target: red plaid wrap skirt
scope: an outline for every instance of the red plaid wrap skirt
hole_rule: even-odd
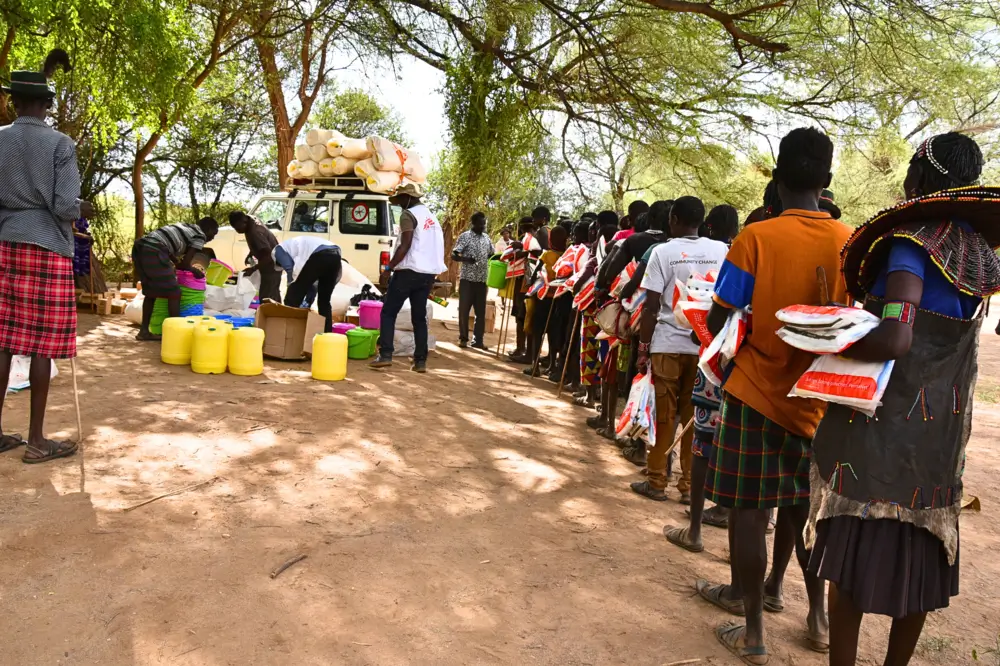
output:
[[[63,359],[76,357],[77,314],[72,259],[31,244],[0,242],[0,350],[16,355],[37,356],[50,359]]]

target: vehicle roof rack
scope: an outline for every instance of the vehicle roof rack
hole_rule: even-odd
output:
[[[368,190],[363,179],[352,176],[337,177],[297,178],[291,180],[289,187],[295,190],[327,191],[348,192],[365,192],[373,194],[383,194]]]

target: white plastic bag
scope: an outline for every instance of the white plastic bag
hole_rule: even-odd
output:
[[[222,287],[206,286],[204,305],[205,309],[227,314],[231,314],[235,311],[242,311],[247,309],[257,293],[260,281],[259,273],[255,273],[250,277],[245,277],[240,274],[236,285],[229,285]]]
[[[396,321],[396,331],[401,331],[412,332],[413,330],[410,301],[406,301],[397,316]],[[433,321],[434,310],[432,301],[428,300],[426,304],[426,317],[428,324]]]
[[[778,337],[788,344],[798,349],[817,354],[839,354],[864,337],[880,324],[880,318],[874,314],[860,308],[829,306],[796,305],[779,310],[775,316],[785,325],[777,331]]]
[[[729,365],[735,357],[745,337],[747,328],[747,313],[742,310],[733,310],[730,314],[722,328],[707,346],[703,347],[699,356],[699,367],[709,382],[716,386],[722,386],[726,377]]]
[[[881,400],[892,372],[894,361],[880,362],[866,362],[849,359],[836,355],[823,355],[816,358],[808,369],[799,379],[789,393],[789,397],[813,398],[848,406],[870,417],[881,404]]]
[[[636,439],[641,438],[651,445],[655,444],[656,432],[655,394],[651,371],[645,374],[637,375],[633,382],[625,409],[616,424],[616,435],[623,438]]]
[[[124,312],[126,318],[131,324],[141,325],[142,321],[142,312],[144,297],[144,295],[140,292],[137,296],[127,303]]]
[[[18,391],[30,388],[29,376],[31,357],[27,356],[16,355],[12,359],[9,377],[8,380],[7,391]],[[58,375],[58,371],[56,363],[52,361],[51,365],[50,378],[54,378]]]

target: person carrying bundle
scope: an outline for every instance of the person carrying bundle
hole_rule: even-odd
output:
[[[657,435],[655,443],[646,460],[647,480],[631,484],[631,490],[654,501],[666,501],[667,453],[674,441],[674,422],[678,419],[683,429],[694,416],[692,397],[698,366],[698,345],[691,340],[690,331],[677,326],[673,305],[673,291],[676,282],[686,283],[693,272],[703,274],[719,269],[725,259],[728,248],[725,243],[698,236],[698,231],[704,221],[705,211],[703,203],[695,197],[685,196],[676,200],[671,208],[669,225],[674,240],[653,247],[642,285],[647,294],[643,308],[638,347],[638,366],[641,371],[652,372],[656,396]],[[688,429],[680,444],[681,474],[677,484],[681,504],[690,504],[691,461],[693,432]],[[635,454],[627,449],[623,453],[630,461]]]
[[[879,214],[855,232],[840,255],[849,295],[882,320],[877,327],[842,353],[848,359],[871,362],[894,361],[891,377],[874,418],[869,419],[842,405],[830,404],[813,440],[811,512],[806,534],[813,547],[808,571],[830,582],[830,666],[853,666],[856,662],[860,627],[864,613],[892,617],[885,664],[908,665],[916,647],[928,612],[947,607],[959,590],[960,520],[966,447],[970,434],[980,332],[985,317],[982,301],[1000,292],[1000,264],[995,251],[1000,244],[1000,189],[971,187],[983,171],[983,154],[973,139],[954,132],[927,138],[912,157],[903,187],[908,200]]]
[[[516,363],[530,363],[532,359],[528,354],[527,335],[530,328],[527,293],[528,285],[527,273],[530,259],[537,259],[543,250],[534,235],[535,225],[531,217],[522,217],[518,225],[519,241],[512,241],[502,258],[508,262],[507,281],[514,280],[512,311],[515,321],[515,329],[516,349],[508,355],[510,361]]]
[[[310,307],[318,297],[317,308],[319,314],[325,318],[324,332],[331,333],[333,324],[331,296],[342,275],[342,260],[340,247],[329,241],[311,236],[297,236],[285,240],[274,248],[272,257],[275,264],[287,273],[288,286],[283,305],[291,307]]]
[[[216,220],[210,217],[204,217],[195,224],[172,224],[160,228],[135,241],[132,252],[133,265],[144,295],[141,327],[136,339],[142,341],[160,340],[161,336],[152,334],[149,329],[156,300],[162,298],[167,300],[169,317],[180,317],[181,293],[176,273],[178,269],[190,270],[198,279],[205,277],[201,270],[190,265],[196,253],[202,250],[217,234],[219,226]]]
[[[542,374],[551,374],[555,368],[559,353],[559,346],[568,318],[565,308],[560,307],[553,311],[557,289],[549,285],[555,278],[555,264],[565,251],[568,235],[563,227],[557,226],[550,230],[548,237],[549,248],[542,252],[529,294],[534,305],[532,309],[531,335],[528,347],[529,356],[532,360],[532,365],[524,370],[524,374],[531,375],[536,371]],[[549,356],[545,358],[540,357],[544,338],[548,341]],[[565,302],[571,306],[571,299],[565,298],[559,305]]]
[[[829,648],[823,581],[807,570],[808,558],[801,535],[808,516],[811,440],[826,408],[823,402],[788,397],[789,391],[815,357],[785,344],[775,333],[780,326],[775,313],[790,305],[819,302],[824,297],[817,282],[817,268],[832,276],[839,270],[840,251],[851,232],[820,207],[820,196],[831,180],[833,145],[827,136],[812,128],[794,129],[781,140],[774,177],[784,209],[780,216],[749,226],[735,239],[718,276],[707,328],[717,336],[734,310],[752,307],[753,324],[736,355],[725,385],[713,459],[709,463],[706,498],[731,509],[729,521],[732,585],[714,585],[698,580],[695,588],[704,599],[720,607],[745,614],[746,626],[726,622],[715,630],[717,639],[747,664],[768,664],[763,618],[764,605],[780,606],[783,571],[774,570],[765,582],[768,509],[778,508],[778,531],[788,528],[797,536],[799,561],[803,570],[809,605],[807,620],[808,645],[818,652]],[[844,303],[848,296],[841,281],[831,281],[830,299]]]

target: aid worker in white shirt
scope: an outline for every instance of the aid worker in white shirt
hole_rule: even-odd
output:
[[[698,368],[699,347],[691,340],[691,330],[677,327],[671,303],[676,280],[685,283],[692,273],[706,274],[720,269],[729,249],[725,243],[697,236],[704,219],[705,207],[697,197],[685,196],[674,201],[670,215],[671,240],[655,247],[650,257],[641,286],[647,291],[641,321],[638,361],[640,368],[648,368],[653,374],[657,428],[655,444],[647,457],[647,480],[631,484],[632,491],[659,502],[666,500],[667,452],[674,438],[674,423],[679,422],[682,427],[693,417],[692,393]],[[682,473],[677,483],[681,503],[690,503],[693,428],[688,430],[682,440],[680,454]]]
[[[393,346],[396,318],[404,303],[409,299],[415,340],[415,349],[412,370],[422,373],[426,371],[426,361],[428,353],[428,326],[426,318],[426,303],[430,295],[436,276],[446,271],[443,230],[428,208],[421,203],[419,186],[409,183],[400,187],[389,202],[404,209],[400,219],[400,234],[388,269],[392,272],[384,298],[380,325],[379,356],[368,365],[376,369],[392,366]]]

